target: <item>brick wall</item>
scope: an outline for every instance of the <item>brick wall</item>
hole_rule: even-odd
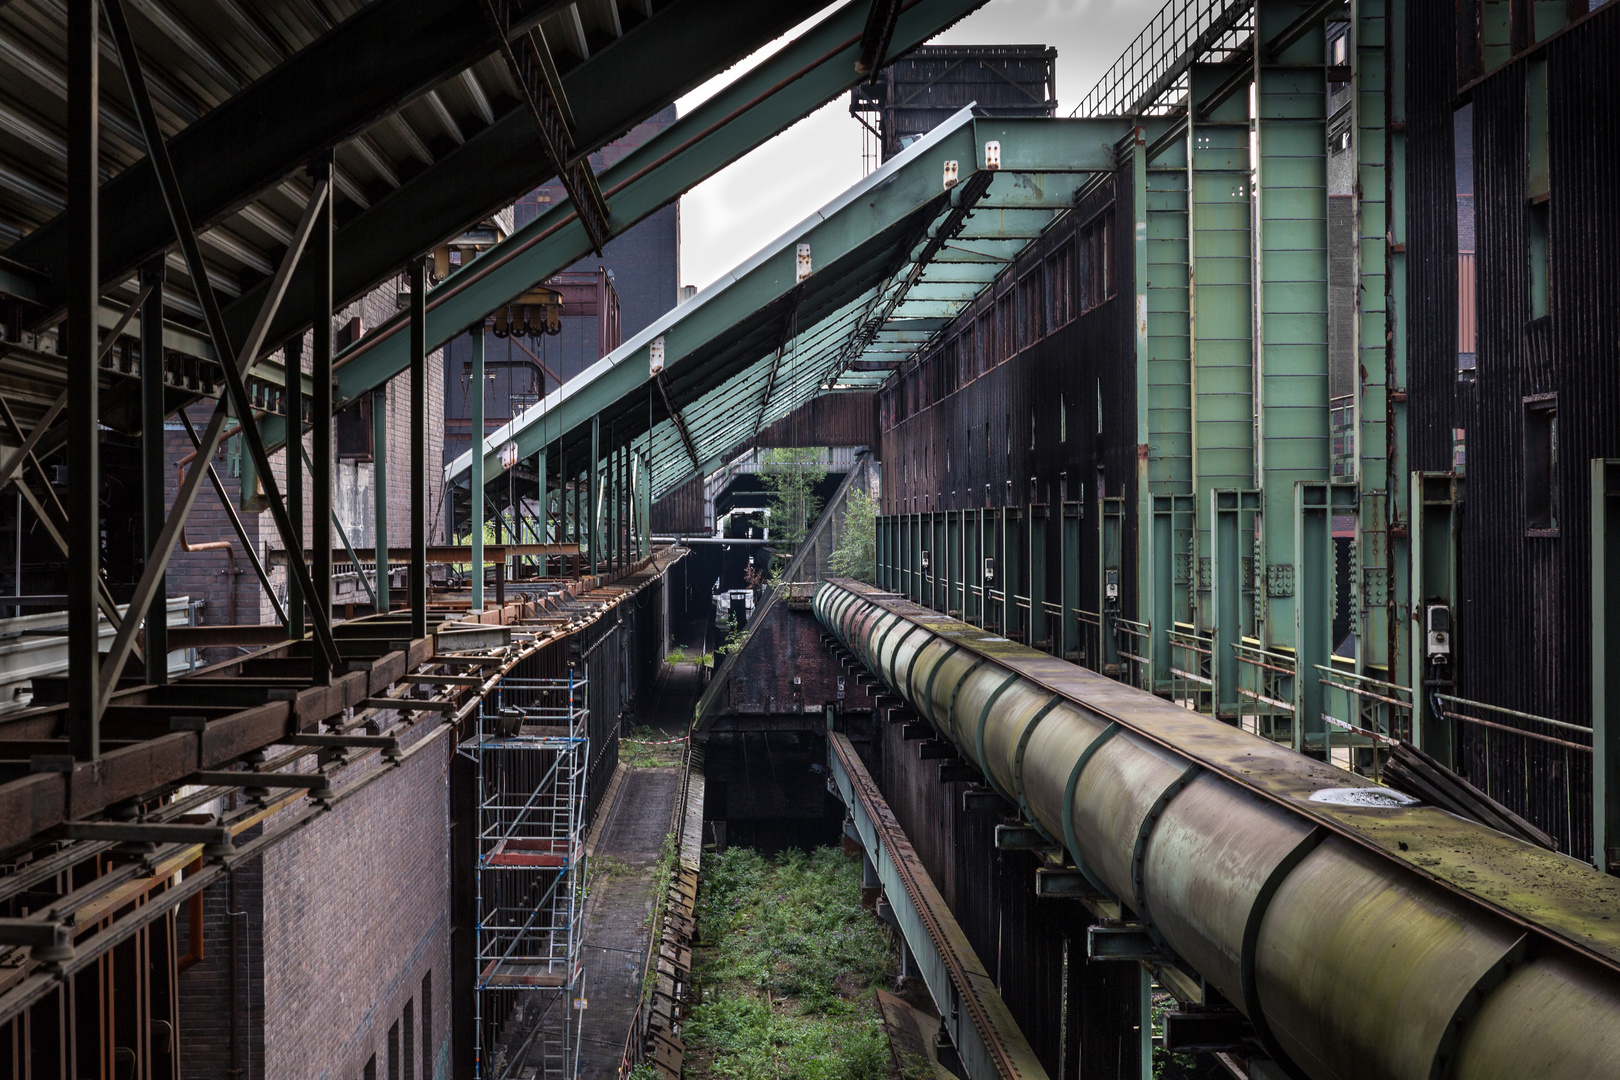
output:
[[[838,699],[838,682],[845,672],[820,640],[821,626],[812,612],[792,609],[780,602],[766,613],[729,676],[719,714],[775,714],[800,713]],[[852,681],[847,686],[846,695],[856,690]]]
[[[377,1055],[377,1075],[386,1077],[390,1032],[412,1010],[412,1045],[400,1049],[412,1064],[399,1075],[420,1078],[448,1075],[450,929],[447,740],[346,800],[333,812],[267,851],[264,857],[264,1072],[266,1080],[360,1077],[370,1056]],[[423,1006],[423,977],[432,979],[432,1002]]]
[[[275,1080],[346,1080],[362,1076],[374,1054],[377,1078],[387,1078],[390,1042],[398,1039],[402,1078],[436,1080],[450,1076],[450,923],[447,740],[440,741],[236,870],[238,1075],[231,1076],[231,991],[229,885],[222,881],[204,892],[205,959],[180,975],[180,1031],[183,1075],[199,1080],[237,1080],[245,1076]],[[377,766],[374,754],[335,774],[335,786]],[[183,905],[177,938],[185,945],[190,909]],[[265,822],[268,828],[303,805],[298,804]],[[313,758],[295,768],[313,769]]]
[[[180,1073],[193,1080],[235,1080],[232,1071],[232,1017],[237,1025],[236,1075],[264,1077],[263,998],[263,881],[261,861],[243,863],[235,873],[234,907],[229,879],[215,883],[203,892],[203,958],[180,974],[178,985]],[[189,942],[191,905],[182,903],[176,930],[177,948],[184,950]],[[233,998],[230,913],[235,912],[237,937]],[[255,829],[240,838],[245,841],[258,833]]]

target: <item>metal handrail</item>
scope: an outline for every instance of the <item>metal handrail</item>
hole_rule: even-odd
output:
[[[1440,700],[1456,703],[1467,707],[1484,709],[1505,715],[1548,725],[1557,728],[1591,736],[1594,730],[1590,727],[1578,725],[1516,710],[1441,693],[1435,693],[1434,697]]]
[[[1192,64],[1216,49],[1234,47],[1247,35],[1244,17],[1252,8],[1252,0],[1169,0],[1070,115],[1087,117],[1137,115],[1154,108],[1162,94],[1182,81]]]

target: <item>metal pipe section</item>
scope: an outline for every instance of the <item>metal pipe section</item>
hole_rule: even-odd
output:
[[[1062,848],[1099,893],[1136,917],[1166,955],[1220,993],[1248,1018],[1271,1056],[1292,1074],[1324,1080],[1620,1077],[1620,880],[1405,798],[1366,780],[1148,694],[856,582],[823,583],[812,603],[819,619],[865,666],[951,742],[1031,823]]]

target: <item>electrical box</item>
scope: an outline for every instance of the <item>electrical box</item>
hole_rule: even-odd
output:
[[[1451,651],[1451,622],[1449,606],[1440,604],[1427,605],[1425,616],[1426,640],[1426,654],[1431,661],[1448,659]]]
[[[929,574],[931,570],[931,553],[927,548],[921,551],[921,567],[925,575]]]
[[[1110,603],[1117,603],[1119,599],[1119,571],[1114,568],[1110,568],[1105,571],[1104,586],[1104,592],[1105,600]]]
[[[994,558],[984,558],[983,578],[984,582],[988,583],[994,580]]]

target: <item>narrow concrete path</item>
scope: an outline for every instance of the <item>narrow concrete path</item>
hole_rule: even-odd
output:
[[[612,1080],[616,1075],[630,1025],[639,1004],[640,976],[650,934],[655,869],[670,824],[679,775],[673,767],[627,769],[592,857],[591,884],[584,915],[583,962],[588,1005],[581,1028],[580,1075],[584,1080]]]

